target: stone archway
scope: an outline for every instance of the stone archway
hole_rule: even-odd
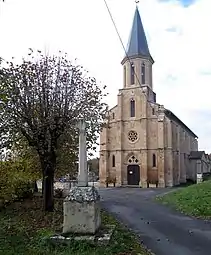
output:
[[[127,168],[127,179],[128,185],[139,185],[140,179],[140,169],[139,165],[135,164],[137,165],[130,164],[132,165],[128,165]]]

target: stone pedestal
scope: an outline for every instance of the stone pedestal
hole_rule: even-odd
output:
[[[64,203],[64,216],[63,229],[63,233],[91,234],[95,234],[100,227],[101,223],[100,208],[100,197],[96,188],[92,186],[93,187],[74,187],[70,190],[69,195],[65,198]]]
[[[140,187],[142,187],[142,188],[147,188],[148,187],[147,181],[141,181],[139,185],[140,185]],[[141,184],[141,185],[140,185]]]

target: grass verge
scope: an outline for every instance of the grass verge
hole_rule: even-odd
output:
[[[61,228],[63,217],[63,200],[56,200],[55,207],[55,211],[52,213],[44,213],[42,210],[42,199],[35,197],[32,199],[14,203],[0,212],[0,255],[45,255],[49,254],[54,255],[65,255],[69,254],[84,255],[110,255],[114,254],[123,255],[149,255],[150,253],[145,250],[138,242],[135,236],[132,234],[116,221],[112,216],[107,213],[102,211],[102,220],[103,224],[113,224],[117,225],[116,230],[109,245],[105,247],[93,247],[93,245],[83,242],[74,242],[69,246],[59,245],[55,247],[43,241],[43,237],[54,233]]]
[[[196,217],[207,219],[211,219],[211,181],[207,181],[202,183],[189,186],[163,196],[159,196],[155,199],[163,204],[168,205],[188,215],[190,215]]]

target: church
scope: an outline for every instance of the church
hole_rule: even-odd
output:
[[[198,136],[188,127],[171,111],[156,101],[156,94],[153,89],[153,75],[152,68],[154,61],[150,53],[145,33],[138,8],[136,8],[131,32],[125,58],[121,61],[123,72],[123,85],[117,96],[117,105],[109,110],[106,126],[102,130],[100,136],[100,153],[99,178],[101,185],[105,185],[108,180],[115,180],[116,186],[132,185],[142,187],[152,187],[154,184],[157,187],[170,187],[184,183],[188,180],[196,181],[196,166],[191,163],[190,153],[198,151]]]

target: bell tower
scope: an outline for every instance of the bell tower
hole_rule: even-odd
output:
[[[128,43],[125,56],[121,63],[123,66],[123,75],[124,75],[123,79],[124,85],[123,83],[123,88],[128,88],[126,89],[137,87],[142,87],[152,92],[150,94],[155,93],[153,92],[152,71],[152,66],[154,62],[149,50],[147,41],[145,33],[140,15],[138,8],[136,6],[131,32]]]

